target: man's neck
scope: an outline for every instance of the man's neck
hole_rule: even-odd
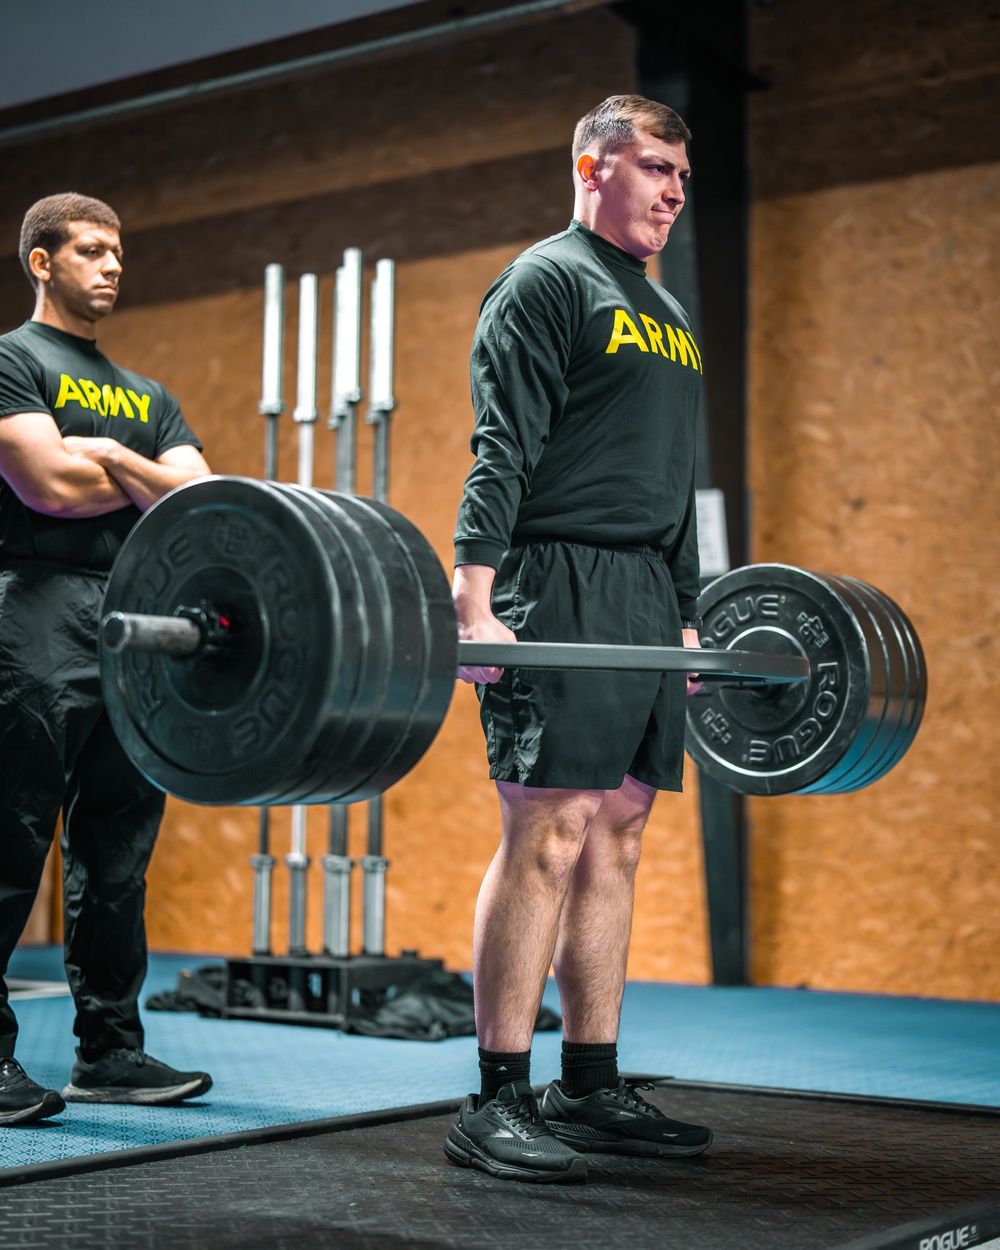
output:
[[[588,211],[591,207],[589,202],[581,203],[577,202],[574,208],[574,218],[589,230],[600,237],[605,237],[593,217],[593,213]]]
[[[596,219],[596,215],[586,210],[590,207],[589,203],[583,206],[577,204],[573,217],[589,230],[615,247],[643,263],[647,261],[653,253],[637,256],[620,242],[617,238],[613,237],[608,229],[603,229],[600,221]]]
[[[67,312],[49,300],[38,299],[31,320],[54,328],[77,337],[96,341],[96,324]]]

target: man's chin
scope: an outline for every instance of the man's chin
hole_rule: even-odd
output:
[[[95,322],[108,315],[114,309],[117,299],[117,295],[101,297],[95,297],[90,300],[81,315],[86,319]]]

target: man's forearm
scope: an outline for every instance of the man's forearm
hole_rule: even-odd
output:
[[[513,632],[493,615],[491,604],[491,594],[496,571],[490,566],[471,564],[457,565],[454,572],[453,595],[458,622],[459,639],[465,640],[515,642],[516,638]],[[496,683],[504,671],[498,667],[460,667],[458,675],[462,681]]]
[[[106,467],[107,471],[136,506],[145,511],[171,490],[201,475],[200,471],[188,468],[162,464],[144,458],[126,449],[127,454]]]
[[[132,501],[128,495],[107,471],[97,464],[77,457],[66,456],[66,465],[42,483],[22,485],[22,489],[17,492],[23,503],[34,510],[49,516],[70,519],[82,519],[105,515],[129,506]]]
[[[472,625],[484,619],[492,618],[491,601],[491,593],[496,571],[492,567],[473,564],[457,565],[454,571],[453,596],[460,625],[467,624]]]
[[[65,440],[67,447],[75,454],[100,466],[126,495],[129,501],[144,512],[172,489],[206,474],[208,468],[195,452],[192,463],[168,463],[163,460],[152,460],[111,439],[102,437],[87,439],[73,438]]]

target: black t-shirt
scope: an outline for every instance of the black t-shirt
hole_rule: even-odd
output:
[[[694,500],[694,460],[702,362],[684,311],[668,292],[647,277],[643,263],[574,220],[569,229],[526,250],[499,277],[484,298],[472,352],[471,377],[476,420],[472,448],[477,458],[467,480],[455,535],[456,563],[497,564],[511,543],[550,540],[602,544],[649,544],[661,550],[669,566],[683,616],[694,616],[700,587]]]
[[[63,436],[101,436],[113,438],[139,454],[153,460],[174,446],[202,447],[182,417],[177,401],[161,384],[115,365],[90,341],[31,320],[0,338],[0,418],[18,413],[39,412],[51,414]],[[95,571],[108,571],[123,541],[141,514],[134,505],[92,518],[54,518],[26,507],[6,481],[0,478],[0,561],[11,558],[39,559]]]

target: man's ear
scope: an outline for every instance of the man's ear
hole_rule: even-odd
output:
[[[29,268],[36,281],[46,282],[50,280],[51,274],[51,257],[47,249],[36,247],[29,253],[28,262]]]
[[[576,163],[576,170],[584,185],[590,190],[594,190],[598,187],[597,170],[597,164],[594,157],[587,153],[582,153]]]

